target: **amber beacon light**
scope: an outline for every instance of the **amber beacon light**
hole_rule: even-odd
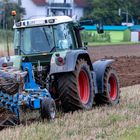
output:
[[[14,16],[16,16],[16,11],[14,9],[12,12],[11,10],[11,15]]]

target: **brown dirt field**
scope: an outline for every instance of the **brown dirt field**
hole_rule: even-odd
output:
[[[130,85],[140,84],[140,44],[136,45],[126,45],[120,46],[122,45],[116,46],[101,46],[88,48],[88,50],[90,54],[92,61],[94,61],[103,58],[112,58],[116,60],[113,66],[117,71],[120,79],[120,83],[121,87],[132,86]]]

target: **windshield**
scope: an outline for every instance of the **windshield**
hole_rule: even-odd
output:
[[[72,33],[70,29],[69,28],[68,24],[66,23],[62,24],[61,24],[54,26],[54,32],[55,40],[56,48],[59,49],[71,49],[73,45],[72,37]]]
[[[14,44],[15,48],[16,48],[20,47],[20,51],[24,52],[25,54],[29,54],[43,52],[50,52],[51,50],[54,46],[53,41],[52,28],[49,26],[43,26],[45,27],[40,27],[28,28],[20,29],[15,31],[15,39]]]
[[[71,49],[73,45],[72,34],[71,29],[70,31],[68,24],[66,23],[62,23],[64,24],[60,24],[51,26],[35,27],[29,28],[16,29],[15,34],[15,38],[14,43],[15,49],[16,49],[21,53],[26,54],[30,54],[44,52],[49,52],[57,50],[70,49]]]

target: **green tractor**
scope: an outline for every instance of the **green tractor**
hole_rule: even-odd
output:
[[[55,16],[53,17],[45,17],[35,18],[18,22],[14,24],[15,33],[14,40],[14,45],[15,55],[7,58],[1,58],[0,65],[2,67],[6,67],[11,66],[16,68],[22,71],[26,71],[26,68],[22,66],[25,63],[30,63],[32,68],[27,71],[27,73],[32,73],[31,79],[33,79],[40,89],[47,89],[55,102],[57,108],[61,108],[65,112],[73,111],[81,109],[84,110],[88,110],[92,109],[94,103],[103,103],[111,105],[115,105],[119,103],[120,97],[119,80],[115,70],[110,66],[115,60],[107,60],[103,59],[92,63],[89,55],[87,51],[87,47],[83,45],[80,34],[80,31],[83,30],[83,25],[89,24],[89,22],[75,22],[72,18],[65,16]],[[31,83],[25,85],[27,89],[33,87]],[[98,31],[100,34],[103,30],[99,27]],[[30,82],[30,79],[27,81]],[[28,65],[25,66],[28,67]]]

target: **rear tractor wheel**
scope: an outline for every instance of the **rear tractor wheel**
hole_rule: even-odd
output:
[[[89,66],[85,60],[81,59],[77,61],[76,67],[74,72],[66,73],[64,73],[59,77],[58,82],[58,93],[60,94],[60,98],[62,105],[63,110],[64,112],[73,111],[80,109],[88,110],[92,108],[93,102],[93,82],[91,72],[89,68]]]
[[[119,80],[118,76],[116,72],[113,68],[109,67],[107,68],[106,69],[104,76],[104,93],[102,94],[100,94],[100,98],[99,99],[101,103],[105,103],[111,105],[115,105],[119,103],[120,97],[120,89]]]

